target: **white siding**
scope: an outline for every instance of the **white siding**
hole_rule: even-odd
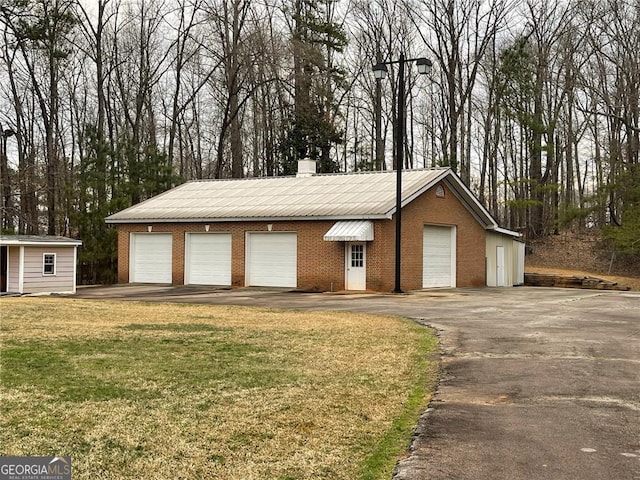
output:
[[[499,286],[497,262],[497,255],[498,247],[504,248],[504,269],[503,273],[504,285],[508,287],[514,285],[515,268],[514,259],[514,250],[513,246],[514,242],[512,237],[500,233],[492,232],[487,232],[486,237],[486,278],[487,286],[494,287]]]
[[[8,267],[7,290],[8,292],[17,293],[21,293],[19,287],[19,277],[20,271],[19,267],[20,259],[20,247],[16,247],[10,246],[8,249]]]
[[[514,285],[524,285],[524,273],[525,251],[525,244],[522,242],[513,239],[514,271]]]
[[[23,293],[52,293],[75,292],[75,259],[76,249],[73,247],[24,246],[24,274]],[[56,260],[55,271],[55,275],[43,275],[43,257],[45,253],[50,254],[55,254]],[[10,263],[11,275],[13,278],[14,261],[13,254]],[[19,255],[16,255],[15,267],[18,268],[18,261]],[[19,251],[19,247],[10,249]]]

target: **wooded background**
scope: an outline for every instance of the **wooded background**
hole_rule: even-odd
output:
[[[376,82],[370,68],[379,61],[426,56],[435,66],[426,79],[409,66],[407,83],[405,168],[451,166],[505,228],[521,231],[529,242],[563,228],[602,228],[620,251],[640,252],[640,0],[171,0],[0,0],[0,99],[2,232],[62,234],[82,239],[81,263],[84,282],[107,282],[115,280],[116,233],[103,222],[106,216],[191,179],[291,175],[299,157],[316,158],[321,173],[394,169],[397,66],[391,66],[389,78]]]

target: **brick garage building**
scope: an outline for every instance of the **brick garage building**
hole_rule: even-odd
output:
[[[146,283],[284,287],[318,291],[361,290],[391,291],[394,287],[395,239],[396,172],[367,172],[347,174],[315,175],[312,162],[302,160],[297,177],[275,177],[252,179],[192,181],[108,217],[106,221],[118,227],[118,278],[120,283]],[[512,245],[518,234],[500,228],[492,217],[449,168],[403,171],[402,260],[401,288],[405,290],[440,287],[470,287],[491,284],[501,270],[517,271],[511,257]],[[491,258],[494,245],[507,244],[507,258]],[[510,285],[518,283],[517,275],[503,274]],[[486,245],[489,233],[492,239],[490,250]]]

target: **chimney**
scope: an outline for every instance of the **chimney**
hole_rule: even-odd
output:
[[[305,158],[298,161],[298,168],[297,177],[308,177],[316,175],[316,161],[309,158]]]

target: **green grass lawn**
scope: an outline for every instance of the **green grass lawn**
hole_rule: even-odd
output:
[[[397,458],[404,453],[420,411],[426,406],[437,376],[436,341],[430,331],[400,318],[343,313],[305,312],[179,304],[153,304],[42,298],[0,299],[0,455],[71,455],[74,479],[311,479],[389,478]]]

